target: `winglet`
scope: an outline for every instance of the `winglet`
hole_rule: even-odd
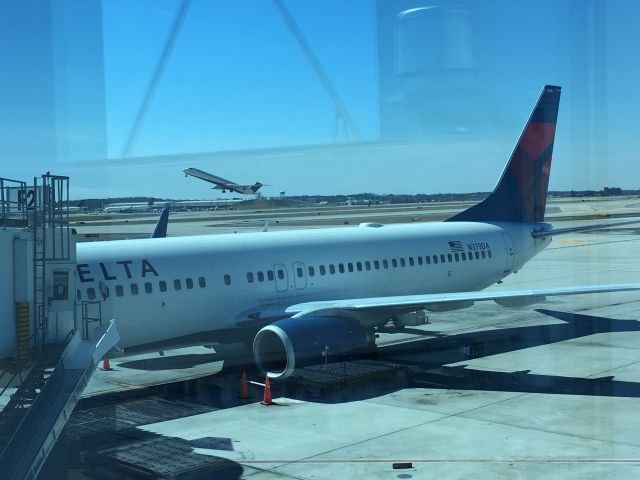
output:
[[[165,207],[162,212],[160,216],[152,234],[150,238],[164,238],[166,237],[168,221],[169,213],[169,207]]]

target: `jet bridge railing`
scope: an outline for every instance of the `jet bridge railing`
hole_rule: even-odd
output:
[[[28,219],[27,215],[28,209],[28,192],[26,182],[0,177],[0,228],[14,227],[23,228],[28,226]]]

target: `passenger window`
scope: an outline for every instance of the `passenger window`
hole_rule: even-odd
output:
[[[96,295],[95,289],[93,288],[88,288],[87,291],[87,296],[89,300],[91,300],[95,299]]]
[[[393,268],[397,268],[398,264],[396,259],[394,259],[396,258],[392,259],[392,266]]]
[[[423,260],[421,256],[417,257],[418,266],[419,265],[423,265]]]
[[[313,266],[309,266],[308,268],[309,276],[311,277],[315,276],[315,270]]]
[[[224,277],[224,282],[226,285],[230,285],[231,283],[231,279],[229,274],[225,274]]]
[[[466,253],[464,252],[462,252],[461,255],[463,261],[467,260],[466,259]]]
[[[479,257],[479,253],[477,250],[475,253],[475,258],[477,259],[481,258]]]
[[[437,255],[433,255],[433,263],[436,264],[438,263],[438,257]]]
[[[264,282],[264,273],[262,271],[258,271],[257,274],[257,278],[259,282]]]
[[[246,277],[247,275],[247,280],[249,283],[253,283],[254,279],[253,274],[252,272],[247,272]]]
[[[187,289],[192,289],[193,287],[193,280],[191,278],[187,278],[186,281],[186,285]]]
[[[379,269],[379,262],[378,260],[374,260],[374,269],[377,270]]]
[[[206,287],[206,279],[203,277],[199,277],[198,279],[199,287],[202,288]]]
[[[338,263],[338,268],[340,273],[344,273],[345,271],[344,264],[340,263],[339,265]]]
[[[166,282],[164,280],[160,280],[162,281],[159,281],[159,288],[160,292],[166,292],[167,288]],[[116,295],[117,293],[117,286],[116,288]]]
[[[387,269],[388,267],[388,261],[385,259],[383,259],[382,264],[384,269]]]
[[[473,260],[473,252],[468,252],[468,260]]]
[[[118,297],[122,297],[124,294],[124,290],[122,285],[116,285],[115,290],[117,298]]]
[[[440,261],[441,263],[445,263],[446,262],[446,258],[444,254],[441,254],[440,257]]]
[[[302,278],[304,274],[303,269],[301,267],[297,267],[297,274],[298,278]]]
[[[130,283],[130,288],[132,296],[133,295],[138,295],[139,291],[138,286],[136,283],[132,283],[131,285]]]
[[[356,262],[356,267],[357,271],[362,271],[362,263],[360,262]]]
[[[145,292],[148,293],[152,293],[152,284],[149,282],[145,282]]]
[[[454,256],[456,262],[457,262],[461,259],[459,259],[459,254],[457,253],[455,253]]]
[[[452,262],[453,260],[452,254],[448,253],[450,254],[447,254],[447,258],[448,262]]]
[[[273,281],[274,279],[274,275],[273,271],[269,270],[267,272],[267,277],[269,281]]]
[[[484,250],[482,252],[481,250],[481,255],[482,259],[485,259],[486,258],[486,254]]]
[[[410,266],[414,266],[414,261],[413,257],[409,257],[409,264]]]
[[[285,278],[285,273],[283,269],[278,269],[278,278],[282,280],[283,279]]]
[[[405,259],[404,258],[400,258],[400,265],[401,267],[405,267],[406,265]]]
[[[492,258],[491,251],[489,250],[488,249],[487,254],[488,258]]]
[[[335,274],[335,266],[332,264],[330,264],[329,267],[329,273],[331,274]]]
[[[348,263],[347,265],[348,269],[349,272],[353,272],[354,271],[354,267],[352,263]]]
[[[321,275],[325,275],[326,274],[326,270],[324,265],[320,265],[319,268],[320,273]]]
[[[429,256],[425,256],[425,262],[428,266],[431,262],[431,257]]]
[[[365,268],[367,271],[371,270],[371,265],[370,261],[365,261]]]
[[[178,279],[174,279],[174,290],[178,291],[181,290],[181,281]]]

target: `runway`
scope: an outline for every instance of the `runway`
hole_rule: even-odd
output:
[[[509,310],[488,302],[453,312],[430,314],[428,325],[381,333],[379,355],[368,363],[335,366],[302,375],[291,384],[273,382],[274,406],[261,406],[262,388],[252,385],[250,400],[240,400],[239,369],[214,375],[222,366],[220,352],[203,348],[113,360],[114,372],[97,371],[62,440],[78,456],[51,455],[43,474],[64,472],[68,478],[122,478],[134,471],[138,478],[247,478],[253,480],[367,478],[376,479],[407,478],[635,478],[640,467],[640,416],[640,302],[634,292],[555,298],[536,306]],[[548,248],[493,290],[636,282],[640,274],[640,238],[635,227],[619,227],[609,231],[556,237]],[[463,207],[450,203],[442,206],[356,207],[276,212],[193,212],[175,215],[169,225],[169,235],[257,231],[268,220],[271,228],[289,228],[354,225],[362,221],[421,221],[445,217]],[[638,215],[640,204],[636,198],[551,201],[549,218],[558,228],[590,219]],[[153,216],[128,215],[76,225],[79,235],[97,233],[114,237],[145,233],[153,229]],[[255,371],[249,370],[250,379],[260,381]],[[367,368],[371,375],[354,374]]]

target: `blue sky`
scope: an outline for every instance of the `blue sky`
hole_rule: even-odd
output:
[[[72,198],[135,195],[183,198],[219,197],[202,182],[182,176],[181,169],[194,166],[243,183],[264,182],[266,195],[285,190],[288,194],[419,193],[491,190],[544,84],[559,84],[563,89],[550,189],[599,189],[606,185],[640,189],[639,142],[636,131],[640,78],[635,49],[640,42],[636,21],[640,4],[631,0],[605,3],[561,0],[511,1],[441,0],[436,14],[418,20],[419,36],[409,52],[398,52],[397,39],[406,30],[396,13],[430,2],[353,0],[285,1],[367,142],[394,141],[395,148],[344,149],[340,154],[314,149],[264,156],[264,148],[325,144],[347,140],[342,123],[336,128],[336,109],[271,1],[193,1],[129,158],[119,157],[180,3],[175,0],[110,0],[89,12],[102,29],[99,42],[85,11],[78,11],[73,1],[52,3],[53,56],[42,51],[47,31],[39,34],[46,11],[33,16],[13,13],[24,24],[2,34],[31,62],[12,56],[10,64],[17,77],[4,86],[4,113],[0,118],[0,153],[16,161],[3,163],[2,176],[27,179],[47,170],[71,176]],[[399,54],[433,57],[437,53],[443,64],[411,76],[399,74],[395,60]],[[28,83],[38,67],[43,69],[37,89]],[[187,156],[198,152],[219,152],[206,159]],[[461,49],[468,52],[463,68],[456,64]],[[38,90],[45,100],[33,102],[33,90]],[[54,83],[52,101],[47,95],[49,83]],[[435,20],[439,31],[428,36]],[[52,71],[45,65],[53,57]]]

